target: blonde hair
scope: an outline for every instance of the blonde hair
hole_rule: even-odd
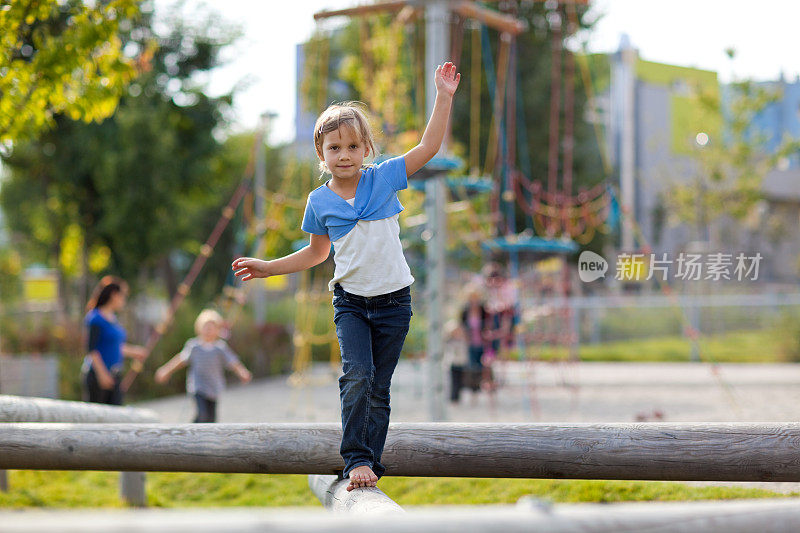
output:
[[[328,171],[324,159],[322,147],[325,134],[335,131],[344,125],[360,141],[364,143],[373,158],[379,155],[375,147],[375,140],[366,111],[366,107],[363,103],[355,101],[334,103],[321,113],[315,124],[314,131],[314,146],[320,161],[319,169],[323,173]]]
[[[215,323],[220,326],[222,326],[224,321],[221,315],[216,311],[212,309],[205,309],[200,313],[195,321],[194,326],[195,331],[197,335],[200,335],[202,329],[207,323],[211,322]]]

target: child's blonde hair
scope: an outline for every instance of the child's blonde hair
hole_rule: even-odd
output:
[[[224,321],[221,315],[216,311],[212,309],[205,309],[200,313],[195,321],[194,326],[195,331],[197,335],[200,335],[203,328],[207,323],[211,322],[215,323],[219,326],[222,326]]]
[[[374,136],[365,110],[366,106],[362,102],[352,101],[334,103],[321,113],[315,124],[314,131],[314,145],[320,160],[320,170],[323,174],[328,170],[325,164],[322,147],[325,134],[336,130],[343,126],[349,128],[352,135],[365,144],[373,158],[379,155],[375,147]]]

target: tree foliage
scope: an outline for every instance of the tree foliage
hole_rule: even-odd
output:
[[[139,0],[112,0],[93,2],[77,0],[9,0],[0,7],[0,117],[0,142],[28,139],[54,124],[56,115],[66,115],[74,120],[99,121],[111,115],[135,71],[132,59],[124,54],[120,32],[130,28],[139,13]]]
[[[154,33],[152,12],[144,5],[141,20],[122,35],[122,45],[140,58],[139,76],[132,80],[114,115],[100,123],[85,123],[64,115],[54,116],[55,128],[28,142],[15,144],[3,162],[11,169],[0,191],[0,202],[15,236],[26,246],[30,256],[54,265],[58,260],[63,275],[111,270],[135,282],[159,271],[173,292],[181,269],[186,266],[180,255],[196,255],[241,176],[222,173],[215,164],[221,145],[217,137],[233,95],[216,98],[207,97],[197,76],[220,65],[220,52],[237,34],[211,14],[206,20],[192,25],[173,17],[165,26],[169,33],[161,35]]]
[[[774,168],[779,160],[799,151],[800,145],[797,140],[783,139],[778,148],[771,152],[766,148],[767,139],[762,132],[754,130],[752,126],[757,115],[780,98],[780,93],[766,86],[745,79],[731,83],[727,88],[727,104],[717,91],[713,95],[699,90],[694,96],[707,114],[724,118],[724,132],[715,138],[706,135],[700,123],[696,124],[695,131],[700,132],[694,141],[693,159],[696,164],[695,173],[689,181],[672,185],[665,196],[666,206],[676,220],[692,225],[697,231],[696,238],[704,239],[706,230],[724,217],[729,217],[738,222],[744,222],[755,217],[764,195],[762,184],[768,172]]]

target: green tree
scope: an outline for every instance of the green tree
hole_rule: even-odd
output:
[[[224,115],[233,95],[214,98],[206,96],[196,76],[220,65],[219,53],[237,34],[210,14],[205,21],[190,25],[178,19],[167,20],[168,34],[159,36],[152,29],[152,10],[144,4],[140,22],[123,35],[124,46],[140,57],[140,72],[128,88],[115,114],[100,124],[87,124],[63,115],[55,116],[56,128],[27,143],[16,143],[4,161],[11,170],[0,191],[0,201],[16,239],[24,240],[33,255],[53,264],[61,257],[69,239],[80,241],[79,271],[84,279],[80,293],[85,294],[92,272],[92,260],[108,250],[108,268],[134,282],[156,275],[165,280],[170,292],[174,292],[180,272],[175,272],[175,250],[196,255],[220,214],[220,210],[241,176],[214,172],[213,162],[220,148],[219,133],[225,122]],[[68,265],[60,264],[62,274],[69,277]],[[94,267],[104,271],[102,261],[95,260]],[[179,260],[178,269],[185,267]]]
[[[738,222],[759,218],[757,211],[764,197],[762,183],[768,172],[774,168],[779,160],[800,151],[800,143],[794,139],[783,139],[778,149],[771,152],[766,149],[767,137],[752,128],[755,117],[768,106],[780,98],[780,93],[748,79],[732,82],[727,88],[727,104],[718,91],[696,91],[694,97],[706,116],[722,117],[724,124],[723,132],[714,138],[705,132],[701,122],[695,123],[696,138],[691,141],[693,145],[692,157],[696,163],[696,170],[689,182],[674,184],[664,196],[666,206],[678,221],[693,225],[698,240],[718,240],[713,233],[714,226],[724,217],[729,217]]]
[[[54,123],[56,114],[64,114],[75,120],[99,121],[112,114],[127,84],[135,73],[132,60],[123,53],[123,42],[118,33],[130,28],[139,13],[139,0],[109,0],[94,2],[84,2],[80,0],[10,0],[0,5],[0,118],[0,143],[31,138]]]

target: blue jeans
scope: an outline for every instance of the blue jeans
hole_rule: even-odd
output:
[[[475,346],[471,345],[468,347],[469,365],[470,367],[479,369],[482,368],[482,363],[481,359],[484,353],[484,346]]]
[[[340,450],[345,466],[342,477],[348,477],[351,470],[358,466],[368,465],[379,478],[385,473],[385,467],[380,462],[388,429],[390,413],[390,391],[391,379],[399,358],[412,316],[410,289],[406,287],[394,292],[372,297],[363,297],[346,292],[337,284],[334,291],[334,320],[341,353],[343,373],[339,380],[343,433]]]

